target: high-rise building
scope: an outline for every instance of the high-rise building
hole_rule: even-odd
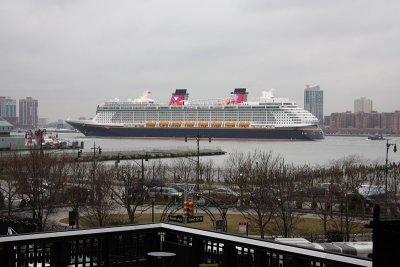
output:
[[[320,123],[320,125],[323,125],[324,118],[323,111],[323,92],[317,84],[317,86],[313,86],[307,85],[304,91],[304,109],[310,112],[319,119]]]
[[[12,99],[9,97],[0,96],[0,117],[1,117],[10,123],[15,126],[17,123],[16,103],[16,100]]]
[[[356,99],[354,101],[354,113],[370,113],[372,112],[373,104],[372,100],[368,99],[364,97],[360,97],[362,98]]]
[[[38,100],[34,99],[31,97],[27,97],[24,99],[20,99],[19,102],[19,125],[21,128],[28,129],[33,129],[37,128],[38,124]]]

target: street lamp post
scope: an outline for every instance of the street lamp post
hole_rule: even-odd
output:
[[[147,161],[148,161],[147,153],[144,157],[142,154],[141,161],[141,189],[143,192],[144,180],[144,160]]]
[[[227,216],[228,206],[224,204],[221,207],[222,214],[223,220],[223,232],[227,232],[227,219],[226,214]]]
[[[389,143],[389,140],[387,140],[386,147],[386,153],[385,170],[385,200],[387,205],[388,199],[388,155],[389,149],[392,145],[393,147],[393,152],[397,152],[397,148],[396,144],[392,143]]]
[[[200,140],[202,137],[199,134],[191,138],[195,138],[197,142],[197,160],[196,177],[196,189],[199,193],[200,190],[199,189],[200,171]],[[208,138],[210,143],[211,143],[211,137],[203,137],[204,138]],[[185,137],[185,142],[187,142],[188,137]]]
[[[152,212],[152,222],[154,222],[154,209],[155,199],[155,195],[152,195],[150,198],[151,202]]]
[[[92,186],[92,201],[94,201],[95,193],[95,181],[96,163],[96,152],[98,152],[99,156],[102,152],[102,148],[100,146],[96,147],[96,145],[94,141],[93,152],[93,168],[92,183],[91,188]]]

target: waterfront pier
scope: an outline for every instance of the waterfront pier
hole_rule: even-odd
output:
[[[176,148],[172,149],[159,149],[145,150],[111,151],[103,151],[98,149],[100,148],[95,148],[96,151],[86,151],[78,150],[75,156],[75,160],[84,162],[89,161],[93,161],[94,157],[98,161],[117,161],[124,160],[155,159],[170,158],[174,158],[185,157],[183,158],[202,156],[211,156],[224,155],[227,153],[219,148],[213,149],[207,148],[198,150],[196,149],[180,149]]]

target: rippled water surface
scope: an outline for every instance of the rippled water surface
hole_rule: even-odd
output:
[[[313,165],[319,164],[321,165],[326,164],[333,160],[339,160],[349,156],[356,155],[367,160],[378,160],[384,163],[386,155],[386,140],[379,140],[373,141],[369,140],[365,137],[333,136],[327,136],[326,139],[317,141],[224,141],[212,140],[210,144],[207,140],[200,140],[200,148],[220,148],[228,153],[239,152],[251,152],[255,150],[268,151],[272,151],[274,155],[281,155],[288,162],[296,164],[303,164],[307,163]],[[185,139],[179,140],[149,140],[106,138],[95,138],[85,137],[81,134],[69,133],[67,134],[59,134],[60,137],[72,140],[84,141],[85,147],[85,151],[90,151],[94,144],[97,146],[101,146],[104,151],[167,149],[197,149],[197,144],[196,140],[189,140],[185,143]],[[389,151],[388,157],[390,162],[394,162],[398,163],[400,160],[400,151],[395,153],[392,146]],[[201,158],[204,160],[212,160],[217,164],[222,164],[227,155]],[[400,137],[390,137],[389,143],[395,143],[400,146]]]

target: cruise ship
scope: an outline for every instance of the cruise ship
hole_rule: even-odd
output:
[[[261,96],[252,101],[248,100],[248,93],[245,88],[237,88],[226,99],[190,100],[186,89],[176,89],[168,104],[159,104],[150,98],[150,92],[146,91],[141,97],[133,100],[123,101],[115,99],[98,106],[95,117],[90,120],[69,120],[68,123],[86,136],[103,137],[147,138],[158,139],[193,138],[204,138],[242,140],[315,140],[324,138],[324,134],[319,125],[318,119],[309,112],[301,108],[294,102],[286,98],[275,98],[271,91],[263,92]]]

